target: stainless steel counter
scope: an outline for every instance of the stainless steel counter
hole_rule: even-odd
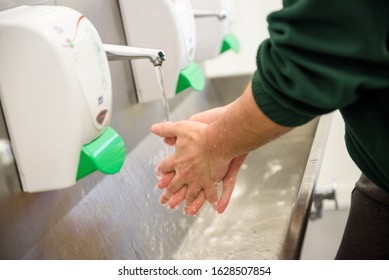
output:
[[[222,215],[217,214],[209,207],[196,218],[181,246],[173,257],[177,259],[298,259],[309,213],[314,186],[319,169],[327,132],[331,116],[324,116],[317,127],[317,120],[251,153],[248,157],[239,174],[233,196],[226,212]]]
[[[20,192],[15,170],[11,167],[11,176],[6,177],[12,184],[3,182],[1,186],[3,211],[0,217],[0,255],[5,258],[48,259],[228,259],[289,259],[298,258],[304,233],[314,186],[331,116],[325,116],[306,125],[251,153],[240,171],[231,203],[223,215],[216,214],[208,205],[197,217],[185,217],[180,210],[172,211],[158,205],[159,190],[150,183],[151,171],[163,154],[162,146],[156,149],[154,135],[149,135],[127,155],[125,170],[116,176],[104,176],[97,173],[73,189],[37,194],[28,194]],[[210,104],[216,102],[228,102],[236,88],[245,83],[249,77],[215,80],[209,86]],[[181,102],[180,106],[187,107],[192,102],[189,98]],[[222,84],[231,90],[216,91]],[[14,255],[19,249],[24,255]],[[143,175],[139,166],[146,167]],[[136,170],[137,177],[130,176]]]
[[[118,174],[107,176],[97,172],[81,180],[72,188],[50,192],[31,194],[22,192],[15,164],[0,171],[0,259],[7,259],[215,259],[266,259],[289,258],[298,255],[300,241],[304,231],[306,213],[318,168],[328,119],[322,118],[318,127],[315,121],[294,131],[250,154],[239,175],[231,204],[224,215],[217,215],[208,208],[194,218],[184,216],[179,209],[174,212],[158,205],[160,191],[155,187],[157,180],[154,174],[154,168],[163,155],[164,150],[160,139],[150,133],[149,129],[152,124],[164,120],[163,101],[137,104],[130,65],[123,62],[111,62],[110,66],[114,92],[112,126],[123,137],[127,150],[124,166]],[[205,91],[201,93],[186,91],[170,101],[173,120],[186,119],[197,112],[226,104],[236,98],[243,90],[251,76],[221,78],[209,81]],[[117,0],[56,0],[56,4],[72,7],[87,16],[96,27],[105,43],[120,44],[125,43]],[[23,0],[1,1],[0,9],[23,4],[32,4],[43,1]],[[0,116],[0,138],[8,138],[4,120]]]

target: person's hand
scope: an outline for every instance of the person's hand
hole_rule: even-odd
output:
[[[157,135],[169,139],[174,139],[175,148],[175,152],[161,161],[158,167],[158,171],[162,176],[158,184],[159,187],[165,190],[160,199],[161,204],[168,203],[171,199],[170,207],[175,208],[174,205],[178,205],[184,198],[188,206],[196,207],[193,203],[197,199],[203,203],[205,198],[216,209],[218,204],[217,187],[218,183],[221,182],[228,172],[232,159],[230,158],[213,158],[213,151],[214,147],[210,144],[207,138],[207,129],[208,125],[194,121],[184,121],[180,122],[172,123],[167,122],[153,125],[151,131]]]
[[[224,212],[228,205],[233,192],[237,176],[241,166],[243,163],[247,155],[243,155],[233,159],[230,164],[229,168],[226,174],[222,180],[222,190],[221,195],[218,201],[216,210],[220,214]],[[165,194],[161,196],[161,203],[164,204],[169,203],[169,208],[175,209],[179,205],[185,200],[185,195],[187,188],[186,186],[176,193],[176,194],[168,196]],[[203,205],[206,200],[205,194],[203,190],[202,190],[192,204],[186,205],[184,210],[186,214],[194,216],[199,212]],[[176,172],[170,172],[170,173],[162,175],[161,179],[158,184],[158,188],[162,189],[166,188],[174,176]]]
[[[245,161],[246,155],[242,155],[232,160],[225,176],[222,180],[222,192],[216,209],[219,213],[223,213],[228,205],[233,191],[237,175],[243,162]],[[230,105],[216,108],[193,115],[189,120],[209,124],[216,120]],[[169,203],[170,208],[174,209],[184,201],[187,188],[185,185],[175,194],[170,193],[169,191],[165,192],[161,195],[160,202],[163,204]],[[186,214],[195,216],[202,207],[206,199],[204,191],[201,190],[197,198],[190,205],[187,203],[184,210]],[[169,184],[175,175],[175,171],[159,175],[161,176],[157,186],[161,189],[165,189]],[[164,140],[167,145],[175,145],[176,141],[176,137],[165,137]]]
[[[178,146],[176,152],[162,161],[159,169],[161,176],[157,186],[165,190],[160,199],[162,203],[169,203],[170,208],[174,208],[184,200],[188,203],[185,209],[188,214],[196,214],[206,200],[216,207],[218,212],[222,213],[228,205],[239,169],[248,153],[290,131],[293,127],[281,126],[267,117],[255,101],[250,83],[241,96],[229,105],[195,115],[188,122],[158,124],[152,127],[152,131],[159,136],[164,137],[167,144]],[[216,206],[217,195],[216,184],[221,181],[223,182],[222,194]]]
[[[194,115],[189,118],[190,121],[197,121],[202,123],[209,124],[217,119],[225,110],[228,107],[226,106],[211,109]],[[187,188],[185,185],[181,190],[174,195],[166,191],[161,195],[160,199],[160,203],[164,205],[168,203],[170,208],[174,209],[181,204],[185,197]],[[206,199],[205,198],[204,191],[201,191],[197,199],[192,204],[190,208],[187,202],[184,210],[185,214],[194,215],[200,210]],[[175,176],[175,171],[163,174],[158,174],[160,178],[158,182],[158,186],[160,189],[164,189],[168,186],[170,182]],[[176,137],[164,137],[164,143],[170,146],[174,146],[176,142]]]
[[[194,115],[189,118],[189,121],[195,121],[200,122],[205,124],[209,124],[213,122],[226,110],[229,105],[226,106],[220,107],[219,107],[198,113]],[[171,146],[175,145],[176,138],[174,137],[166,137],[165,136],[164,141],[167,145]]]

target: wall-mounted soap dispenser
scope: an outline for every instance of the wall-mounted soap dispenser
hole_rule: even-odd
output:
[[[16,163],[24,191],[33,192],[64,188],[74,185],[77,180],[96,170],[109,174],[119,171],[124,161],[125,155],[124,143],[118,134],[109,126],[112,109],[112,93],[110,72],[106,54],[99,35],[91,23],[79,13],[71,9],[57,6],[22,6],[0,12],[0,97]]]
[[[159,48],[165,50],[168,60],[164,64],[162,69],[167,98],[172,98],[178,93],[188,88],[192,88],[198,91],[203,90],[205,83],[204,75],[200,67],[193,62],[195,53],[196,37],[194,17],[189,0],[177,0],[173,1],[167,0],[119,0],[120,8],[121,12],[128,45],[134,45],[149,48]],[[149,79],[155,75],[155,71],[147,61],[131,61],[137,95],[139,102],[144,102],[161,99],[161,91],[157,79]]]
[[[238,39],[231,31],[233,20],[234,5],[232,0],[191,0],[195,18],[196,26],[196,39],[197,37],[195,61],[202,61],[214,58],[228,50],[232,50],[237,53],[239,52],[240,48]]]

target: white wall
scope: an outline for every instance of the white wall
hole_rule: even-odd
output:
[[[225,53],[214,59],[204,62],[206,77],[216,77],[237,75],[246,74],[250,74],[254,72],[256,68],[256,56],[257,50],[261,42],[268,37],[268,33],[266,17],[271,12],[280,9],[282,6],[282,0],[234,0],[234,22],[232,27],[232,31],[238,38],[240,42],[241,52],[237,54],[231,51]]]

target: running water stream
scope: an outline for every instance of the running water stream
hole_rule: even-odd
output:
[[[162,66],[156,66],[155,69],[162,95],[163,106],[164,106],[165,121],[170,122],[171,122],[171,116],[168,101],[164,84],[162,72]],[[166,144],[164,144],[164,153],[161,159],[174,152],[174,148],[173,147]]]
[[[160,88],[162,93],[162,97],[165,115],[165,120],[169,122],[171,121],[171,117],[170,112],[168,101],[166,95],[165,87],[164,85],[162,73],[162,67],[160,66],[156,66],[155,68]]]

